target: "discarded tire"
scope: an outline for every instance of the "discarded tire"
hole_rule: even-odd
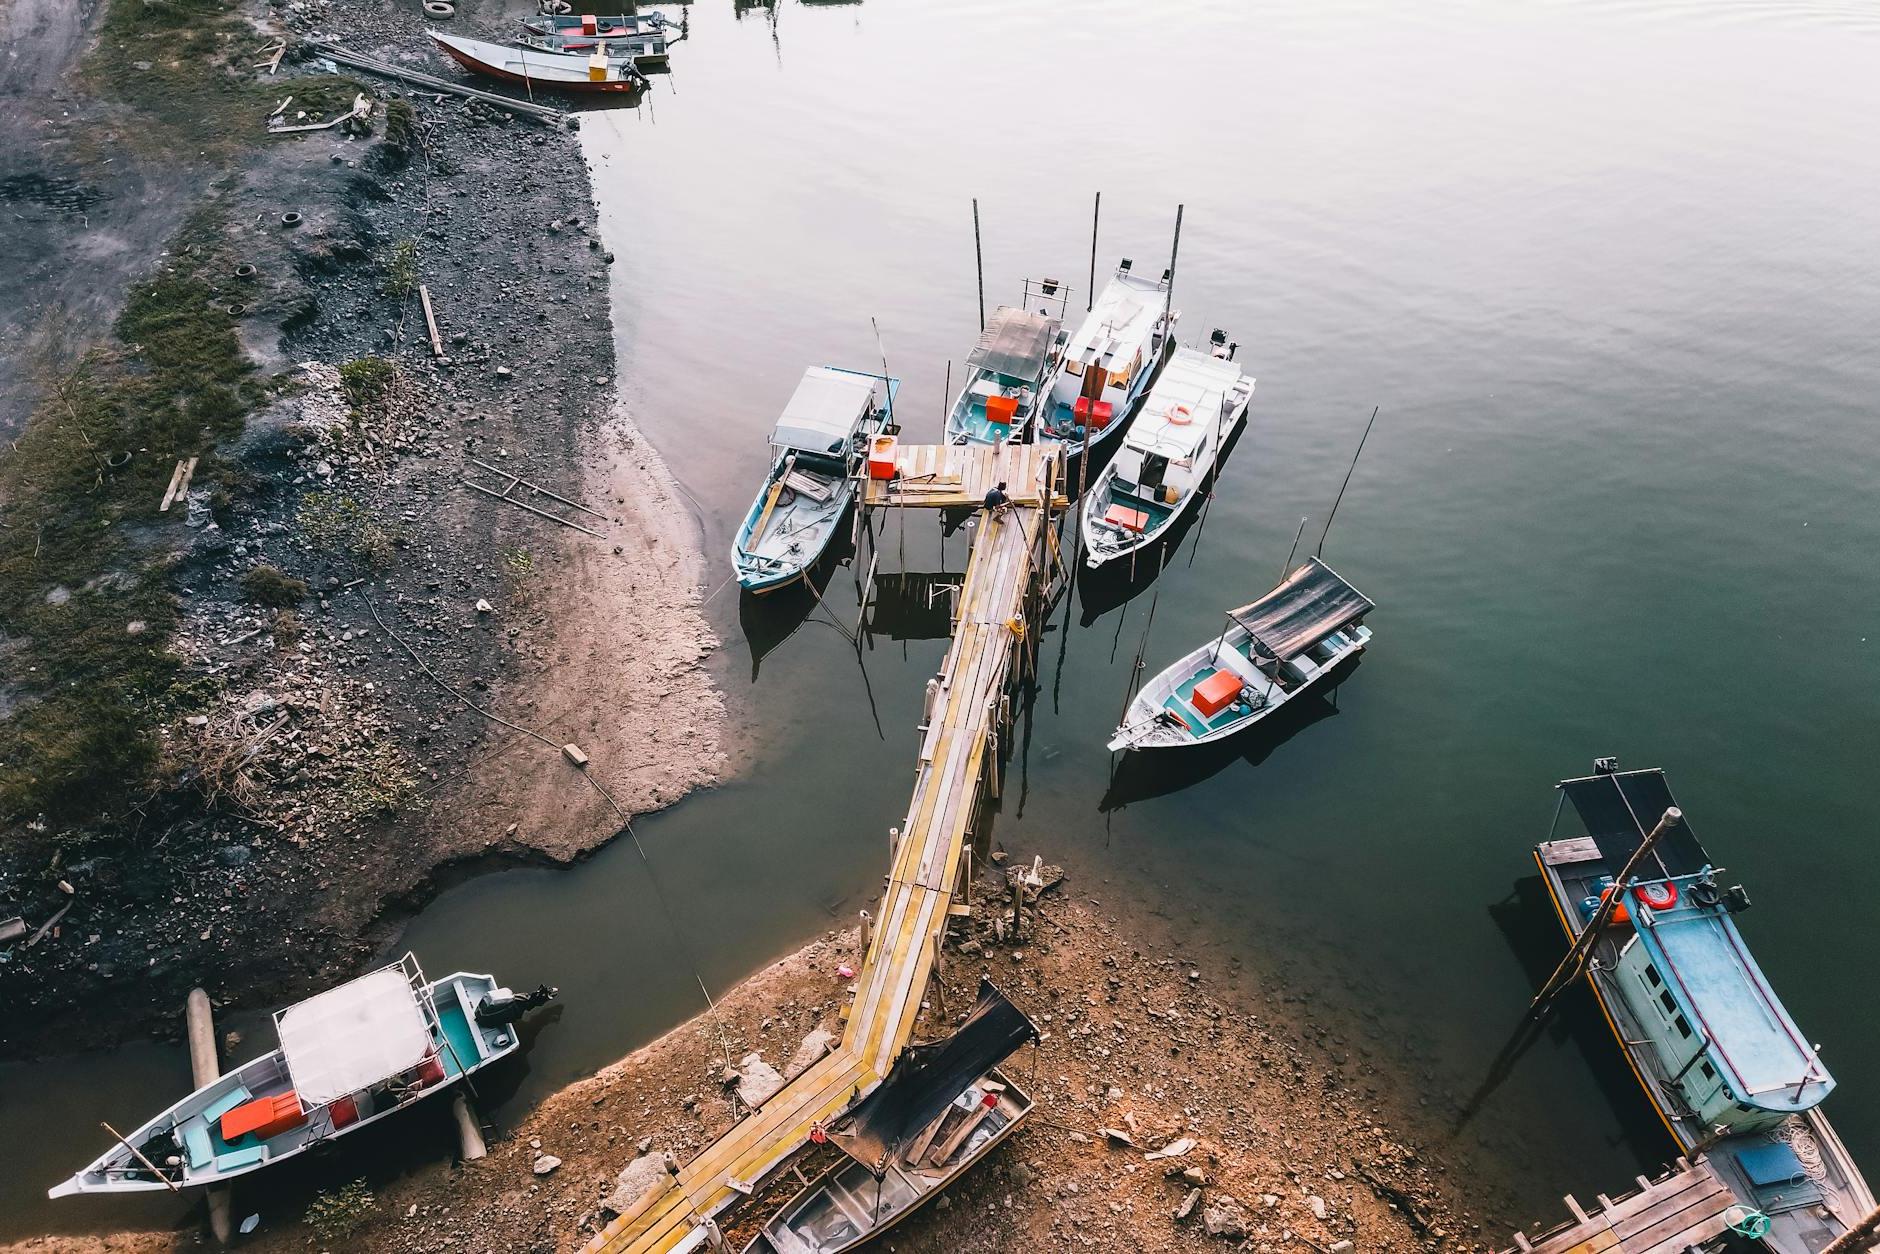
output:
[[[255,275],[257,271],[257,267],[250,263],[241,263],[235,267],[234,273],[237,278],[249,278]]]
[[[303,215],[298,212],[290,212],[292,211],[281,214],[281,224],[285,227],[291,228],[299,225],[303,220]]]
[[[448,19],[454,16],[455,5],[444,0],[425,0],[423,7],[426,14],[435,18]]]
[[[226,305],[226,313],[232,317],[240,317],[246,310],[246,305],[238,302]]]

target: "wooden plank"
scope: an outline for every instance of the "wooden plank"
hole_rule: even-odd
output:
[[[419,293],[434,357],[444,357],[444,349],[427,285],[419,284]]]

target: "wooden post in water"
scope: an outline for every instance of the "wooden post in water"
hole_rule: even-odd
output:
[[[186,1031],[190,1052],[194,1088],[200,1089],[214,1082],[221,1074],[210,1000],[205,990],[196,987],[189,994],[186,1001]],[[227,1245],[232,1238],[232,1200],[229,1183],[210,1186],[205,1192],[211,1233],[218,1244]]]
[[[1630,890],[1637,866],[1653,850],[1660,839],[1682,821],[1682,811],[1676,806],[1666,809],[1659,821],[1625,863],[1609,892],[1604,895],[1590,920],[1575,939],[1568,952],[1531,1003],[1529,1017],[1536,1015],[1581,972],[1588,952]]]
[[[979,329],[983,332],[985,324],[984,309],[983,256],[978,202],[976,196],[972,201],[977,279],[978,285]]]

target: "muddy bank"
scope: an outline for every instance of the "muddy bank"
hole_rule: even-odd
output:
[[[0,1049],[13,1056],[175,1030],[176,1006],[199,983],[222,1005],[260,1006],[299,995],[357,967],[445,879],[504,861],[575,858],[612,838],[625,816],[666,804],[716,777],[722,704],[702,665],[715,642],[698,608],[702,570],[693,525],[659,459],[617,407],[606,254],[576,137],[450,97],[410,96],[378,81],[343,82],[290,55],[277,77],[253,69],[248,45],[313,26],[314,6],[230,8],[216,101],[218,124],[248,138],[198,157],[213,173],[169,209],[191,220],[133,291],[133,306],[161,284],[240,347],[239,413],[209,434],[103,448],[96,473],[126,541],[109,567],[68,580],[36,546],[7,555],[32,616],[5,622],[5,717],[39,719],[62,698],[31,654],[57,628],[159,641],[162,687],[137,705],[140,777],[107,804],[26,777],[0,843],[0,917],[21,915],[41,937],[0,963],[0,1000],[16,1011],[0,1031]],[[393,57],[418,53],[419,16],[359,3],[316,6],[321,29],[353,31],[355,46]],[[13,272],[25,307],[68,308],[107,342],[115,270],[92,271],[98,301],[72,305],[50,269]],[[371,125],[268,138],[260,128],[272,101],[292,94],[317,121],[363,88],[375,101]],[[135,379],[166,367],[144,341],[115,343],[92,367]],[[67,77],[74,131],[88,115],[135,120],[135,102],[88,100],[77,69]],[[34,505],[56,528],[97,527],[101,503],[85,497]],[[75,143],[60,151],[73,176],[113,176],[104,157]],[[21,444],[59,439],[61,415],[40,404]],[[69,213],[57,224],[81,246],[111,241]],[[445,353],[433,354],[418,287],[430,291]],[[186,492],[163,491],[173,461],[197,459]],[[518,476],[582,507],[511,488]],[[578,530],[519,507],[516,498],[581,524]]]

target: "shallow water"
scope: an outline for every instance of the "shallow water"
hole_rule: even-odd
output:
[[[1758,900],[1745,932],[1770,977],[1843,1084],[1828,1108],[1855,1155],[1880,1163],[1880,1072],[1869,922],[1880,862],[1865,786],[1880,728],[1875,427],[1880,149],[1871,142],[1880,24],[1856,6],[1705,4],[945,4],[799,5],[741,14],[715,0],[695,7],[672,74],[640,109],[588,115],[584,132],[620,273],[614,302],[630,408],[696,502],[718,589],[729,539],[765,466],[763,435],[806,364],[877,364],[876,318],[910,440],[937,436],[946,374],[976,335],[971,197],[980,198],[988,303],[1014,299],[1025,276],[1087,283],[1092,193],[1103,192],[1099,264],[1165,265],[1176,203],[1186,205],[1175,299],[1189,340],[1225,327],[1260,385],[1206,523],[1134,600],[1090,594],[1060,610],[995,840],[1067,864],[1078,892],[1181,925],[1203,967],[1239,959],[1309,988],[1321,1014],[1393,1056],[1428,1107],[1427,1139],[1447,1140],[1558,944],[1532,902],[1512,897],[1553,810],[1552,783],[1606,753],[1667,769],[1696,830]],[[518,986],[558,982],[565,1002],[487,1112],[500,1119],[703,1007],[692,969],[715,991],[869,902],[910,787],[920,693],[944,642],[874,637],[856,657],[854,575],[844,568],[793,634],[790,604],[741,608],[731,588],[709,602],[725,645],[715,665],[751,751],[734,781],[635,825],[652,867],[621,841],[578,868],[493,874],[446,893],[405,937],[432,969],[491,969]],[[1311,546],[1373,404],[1383,411],[1331,532],[1327,558],[1378,603],[1373,649],[1337,694],[1232,755],[1111,775],[1104,747],[1139,646],[1152,670],[1219,630],[1219,611],[1272,583],[1302,514]],[[1560,1193],[1610,1191],[1666,1156],[1580,1002],[1472,1111],[1459,1146],[1508,1219],[1556,1218]],[[124,1208],[31,1197],[94,1150],[96,1118],[137,1118],[181,1052],[145,1046],[116,1055],[0,1069],[5,1143],[36,1146],[28,1169],[0,1174],[0,1229],[110,1225]],[[962,568],[967,541],[918,516],[892,522],[882,547],[915,569]],[[430,1125],[396,1146],[416,1161],[447,1143]]]

